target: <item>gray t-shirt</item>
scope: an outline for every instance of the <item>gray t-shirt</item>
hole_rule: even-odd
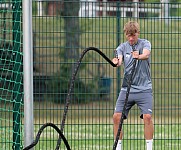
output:
[[[150,68],[150,57],[146,60],[137,60],[137,62],[134,74],[133,73],[133,78],[131,87],[130,92],[142,92],[150,90],[152,90],[152,86]],[[129,79],[130,81],[130,77],[133,65],[134,60],[131,53],[133,50],[131,45],[127,42],[123,43],[118,46],[116,50],[117,50],[118,56],[122,55],[123,59],[124,67],[124,76],[121,90],[127,91],[128,81]],[[139,51],[139,55],[143,53],[143,49],[146,49],[151,51],[151,44],[148,40],[144,39],[138,39],[138,41],[136,45],[135,44],[135,49]]]

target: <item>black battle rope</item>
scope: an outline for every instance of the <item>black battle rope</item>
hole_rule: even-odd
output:
[[[60,137],[62,138],[65,145],[67,149],[67,150],[71,150],[69,145],[66,139],[63,134],[60,130],[55,124],[51,123],[47,123],[43,125],[39,130],[36,136],[36,138],[33,142],[33,143],[23,149],[24,150],[28,150],[34,147],[38,142],[40,138],[40,136],[44,129],[49,126],[54,128],[59,134]]]
[[[81,54],[80,58],[79,58],[76,66],[74,71],[72,75],[71,81],[68,94],[67,93],[65,108],[64,106],[64,111],[63,118],[61,124],[61,132],[63,132],[66,118],[67,114],[70,101],[70,96],[72,92],[74,85],[75,78],[77,74],[79,68],[82,60],[84,56],[88,51],[92,50],[97,52],[98,53],[107,61],[114,67],[118,66],[116,65],[102,52],[97,48],[93,47],[89,47],[85,49]],[[61,136],[59,136],[59,138],[57,142],[56,150],[59,150],[60,145],[61,141]]]
[[[66,146],[67,150],[71,150],[69,145],[66,139],[63,134],[63,131],[68,110],[69,105],[70,101],[70,96],[73,89],[75,78],[79,68],[82,60],[84,56],[88,51],[92,50],[97,52],[107,61],[114,67],[118,66],[116,65],[103,53],[97,48],[93,47],[88,47],[90,48],[87,48],[82,52],[80,57],[78,61],[73,74],[72,75],[71,81],[68,94],[67,95],[66,100],[66,104],[64,108],[64,112],[62,121],[61,125],[61,129],[60,129],[55,125],[52,123],[47,123],[42,126],[39,130],[36,137],[35,141],[31,144],[23,149],[24,150],[28,150],[34,147],[38,142],[40,138],[40,136],[44,129],[49,126],[53,127],[59,134],[59,138],[57,142],[56,150],[59,150],[60,145],[61,141],[62,138],[64,142],[64,143]]]
[[[130,79],[128,81],[128,85],[127,89],[126,96],[124,103],[122,114],[119,125],[115,141],[113,146],[113,150],[116,150],[117,144],[120,136],[120,132],[121,132],[124,119],[126,108],[128,100],[129,95],[132,82],[133,79],[133,75],[135,71],[137,60],[138,59],[134,59],[133,64],[133,66],[131,72]],[[134,52],[135,50],[135,45],[132,45],[132,48]]]

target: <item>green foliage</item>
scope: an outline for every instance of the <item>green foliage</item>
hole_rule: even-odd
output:
[[[37,15],[37,2],[32,2],[32,13],[33,15]]]
[[[149,3],[160,2],[160,0],[144,0],[144,2]],[[181,0],[169,0],[169,2],[174,3],[172,2],[178,3],[176,2],[181,2]]]
[[[53,98],[53,101],[56,103],[64,103],[66,102],[67,94],[68,94],[70,89],[69,89],[72,83],[72,78],[71,74],[72,70],[72,64],[68,64],[62,64],[60,67],[60,71],[54,74],[49,82],[47,83],[49,88],[51,99]],[[85,102],[89,100],[92,100],[92,93],[94,93],[95,87],[95,85],[91,83],[85,83],[79,78],[77,78],[73,81],[74,85],[71,92],[71,99],[72,103],[78,103]]]
[[[67,53],[66,49],[60,49],[59,54],[59,56],[60,60],[64,61],[64,63],[60,65],[60,67],[59,71],[52,76],[50,81],[48,83],[50,93],[51,97],[55,103],[65,103],[70,86],[71,82],[72,74],[75,69],[75,67],[72,62],[75,62],[75,57],[73,60],[69,58],[70,59],[65,59],[65,54]],[[97,88],[97,82],[86,83],[88,82],[86,80],[85,82],[80,78],[79,78],[77,74],[75,81],[74,82],[74,86],[71,92],[71,99],[73,103],[80,103],[85,102],[95,99],[97,99],[95,98],[100,95],[94,93],[97,93],[95,92]],[[93,21],[91,20],[83,20],[79,26],[80,28],[80,33],[82,34],[86,32],[86,30],[89,30],[91,26]],[[85,72],[86,65],[85,63],[81,63],[81,67],[79,68],[78,72],[84,71]],[[63,29],[64,24],[60,25]],[[87,62],[89,60],[85,58]],[[69,40],[67,39],[63,38],[65,39],[63,40]],[[56,94],[51,94],[51,93],[55,93]],[[96,78],[95,76],[92,78]],[[95,94],[94,95],[94,96],[91,95]]]
[[[143,0],[147,3],[161,2],[160,1],[160,0]]]

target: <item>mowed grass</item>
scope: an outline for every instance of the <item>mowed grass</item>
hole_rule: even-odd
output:
[[[72,149],[100,149],[100,150],[104,149],[108,150],[112,148],[114,142],[113,139],[113,131],[112,116],[113,110],[110,102],[106,101],[102,101],[100,102],[90,102],[86,104],[74,105],[70,105],[64,130],[64,134],[68,141]],[[179,149],[181,145],[180,144],[180,127],[181,119],[179,115],[181,113],[179,109],[173,110],[171,107],[169,116],[165,115],[165,110],[162,108],[159,116],[153,115],[155,133],[154,134],[154,149],[157,150],[158,148],[164,150],[168,150],[171,148]],[[124,149],[132,149],[133,147],[137,149],[145,149],[144,131],[144,126],[142,121],[139,117],[139,109],[135,106],[131,111],[128,119],[124,123],[123,128],[124,132],[124,136],[123,145]],[[61,121],[63,114],[63,106],[50,103],[43,104],[48,106],[48,110],[43,109],[42,104],[40,107],[36,104],[35,108],[39,108],[43,110],[39,115],[35,114],[35,122],[39,122],[43,123],[48,122],[54,122],[60,127]],[[36,149],[44,149],[47,147],[52,148],[56,147],[57,133],[49,128],[43,133],[42,137],[43,137]],[[35,127],[36,133],[41,126],[37,124]],[[46,117],[38,117],[46,114]],[[158,110],[154,109],[154,114]],[[62,149],[64,145],[62,141]],[[51,105],[52,109],[49,107]]]
[[[113,129],[112,118],[113,108],[112,104],[108,101],[102,101],[100,102],[90,102],[85,104],[75,105],[70,105],[65,124],[64,134],[70,146],[73,150],[82,149],[105,149],[107,150],[112,149],[113,143]],[[164,109],[160,110],[160,116],[153,115],[155,133],[154,134],[154,148],[155,150],[159,149],[168,150],[171,148],[178,149],[180,148],[180,129],[181,119],[179,115],[181,113],[179,109],[171,108],[169,116],[165,115]],[[135,106],[131,111],[128,119],[124,121],[123,129],[124,133],[123,147],[130,150],[133,148],[144,149],[145,143],[143,129],[144,128],[143,123],[141,119],[139,119],[139,109]],[[43,102],[39,103],[35,102],[34,105],[34,135],[36,135],[41,126],[45,123],[50,122],[54,123],[60,128],[61,124],[61,120],[63,115],[63,105],[55,104],[51,102]],[[13,133],[12,126],[12,113],[7,115],[7,111],[6,114],[6,118],[3,118],[5,112],[1,111],[2,116],[1,123],[1,129],[0,131],[2,136],[1,140],[1,144],[2,148],[10,149],[12,142],[12,137]],[[55,149],[58,137],[58,133],[52,128],[48,127],[43,132],[38,143],[35,148],[36,150],[43,149],[49,149],[47,150]],[[23,121],[22,124],[22,132],[21,136],[23,141],[24,130],[23,129]],[[66,149],[62,141],[61,145],[61,149]],[[11,108],[11,103],[8,108]],[[1,104],[1,108],[3,107]],[[158,110],[154,110],[154,112]]]
[[[112,148],[114,142],[113,139],[112,111],[107,108],[110,111],[106,117],[104,112],[106,102],[102,102],[102,105],[104,105],[104,108],[99,106],[99,103],[93,103],[95,104],[90,103],[78,106],[76,105],[70,107],[65,125],[64,134],[67,139],[69,143],[71,148],[76,150],[79,149],[83,150],[84,149],[100,149],[100,150],[104,149],[108,150]],[[157,150],[158,148],[164,150],[168,150],[171,148],[179,149],[181,145],[180,144],[180,128],[181,118],[178,116],[170,115],[170,117],[167,117],[161,114],[160,116],[153,116],[155,133],[154,134],[154,149]],[[132,150],[133,148],[140,149],[145,149],[144,131],[143,133],[144,126],[142,121],[139,117],[139,110],[135,107],[130,113],[128,120],[125,121],[123,126],[124,136],[123,145],[124,149]],[[57,133],[52,129],[48,128],[43,132],[40,142],[36,147],[36,149],[51,149],[56,147]],[[52,111],[45,111],[41,114],[48,114],[49,117],[46,118],[44,117],[39,118],[37,114],[35,122],[37,122],[35,128],[36,134],[40,127],[39,122],[53,122],[60,127],[61,119],[57,119],[62,118],[63,112],[59,110],[54,110],[54,112],[52,108]],[[61,146],[63,149],[64,145],[62,141]],[[177,114],[181,112],[177,110]],[[61,106],[57,106],[61,108]]]
[[[112,149],[114,141],[113,142],[112,128],[112,124],[108,125],[101,124],[93,125],[83,125],[79,124],[81,125],[76,125],[66,126],[65,132],[65,136],[67,139],[71,148],[76,150],[79,149],[83,150],[84,149],[100,149],[100,150],[104,149],[108,150]],[[180,139],[177,137],[181,136],[176,132],[179,130],[178,125],[174,125],[168,126],[163,125],[161,126],[156,126],[155,128],[154,141],[154,149],[157,150],[157,149],[168,150],[171,148],[178,149],[181,147],[180,143]],[[125,124],[123,127],[124,132],[123,147],[125,149],[126,149],[130,150],[134,148],[137,149],[145,149],[145,141],[143,135],[144,135],[143,130],[143,124],[138,125],[140,124],[134,125],[136,124],[129,125]],[[54,129],[48,129],[42,134],[40,142],[38,144],[35,149],[54,149],[56,146],[56,139],[58,139],[57,133],[56,133],[52,131]],[[61,150],[64,146],[63,141],[61,145]],[[171,139],[169,134],[173,134]]]

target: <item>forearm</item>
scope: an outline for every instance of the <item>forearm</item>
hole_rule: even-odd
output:
[[[138,56],[138,60],[145,60],[149,58],[149,55],[145,54],[141,54]]]
[[[148,59],[150,55],[150,51],[146,49],[144,49],[142,54],[139,54],[137,58],[139,60],[144,60]]]

